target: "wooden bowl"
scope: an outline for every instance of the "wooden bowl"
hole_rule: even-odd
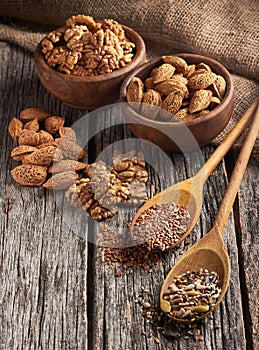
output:
[[[192,54],[174,54],[186,60],[188,64],[197,64],[201,62],[208,64],[215,73],[223,76],[226,82],[226,91],[224,97],[219,105],[206,115],[187,122],[166,122],[149,119],[138,113],[127,103],[123,103],[123,112],[129,128],[136,137],[152,142],[164,150],[170,152],[189,151],[207,144],[219,134],[225,127],[229,121],[233,111],[234,93],[234,88],[233,81],[230,74],[225,67],[218,62],[210,58],[204,56]],[[127,102],[126,95],[128,84],[135,75],[143,80],[149,77],[151,71],[163,63],[162,58],[157,58],[143,64],[130,73],[125,79],[120,89],[121,102]]]
[[[139,34],[132,29],[123,25],[123,28],[128,39],[136,45],[135,50],[135,54],[131,62],[124,67],[111,73],[95,76],[84,77],[64,74],[59,72],[47,64],[43,56],[41,48],[41,41],[38,45],[35,51],[34,56],[37,71],[42,85],[54,96],[72,107],[90,110],[116,102],[119,98],[119,93],[121,85],[126,76],[134,69],[146,60],[146,50],[144,41]]]

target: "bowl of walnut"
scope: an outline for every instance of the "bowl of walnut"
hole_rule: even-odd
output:
[[[223,130],[229,121],[233,111],[234,87],[231,75],[225,67],[213,59],[204,56],[192,54],[176,54],[154,59],[138,67],[127,76],[122,85],[120,93],[123,104],[123,112],[128,126],[135,136],[153,143],[168,152],[189,151],[207,144]]]
[[[54,96],[72,107],[90,110],[116,102],[119,98],[119,93],[120,87],[125,77],[134,69],[145,61],[146,57],[146,51],[144,42],[140,35],[132,29],[118,23],[111,19],[105,19],[101,21],[95,21],[92,17],[84,15],[77,15],[67,18],[66,25],[47,34],[38,45],[35,51],[34,56],[36,68],[42,85]]]

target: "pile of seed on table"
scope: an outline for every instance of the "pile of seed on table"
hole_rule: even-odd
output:
[[[134,268],[142,268],[147,271],[151,273],[152,271],[152,267],[158,265],[161,260],[161,253],[157,251],[148,251],[140,245],[132,246],[133,242],[125,240],[122,234],[116,232],[103,224],[101,230],[98,231],[97,236],[98,252],[97,258],[99,258],[105,263],[110,264],[114,264],[119,263],[122,267],[126,274],[132,274]],[[121,276],[122,271],[118,270],[115,275],[117,277]]]
[[[131,231],[132,239],[145,247],[149,251],[155,249],[163,251],[170,249],[179,241],[182,235],[186,232],[190,218],[190,215],[186,208],[173,202],[169,202],[164,204],[151,206],[143,212],[136,222]]]
[[[135,302],[140,306],[141,310],[141,314],[145,321],[145,329],[142,330],[142,334],[146,337],[147,340],[153,340],[156,344],[160,343],[162,337],[171,337],[180,339],[181,338],[197,341],[201,342],[201,347],[204,342],[204,338],[201,332],[201,325],[207,321],[203,319],[189,324],[182,324],[168,318],[165,318],[163,313],[157,304],[157,297],[150,290],[145,287],[141,287],[141,290]],[[212,328],[216,330],[220,328],[220,326],[216,325]]]
[[[161,260],[161,253],[167,251],[175,245],[186,231],[190,217],[189,212],[182,206],[176,205],[173,201],[165,204],[155,205],[144,211],[136,223],[131,229],[130,235],[124,238],[123,234],[116,232],[104,223],[99,229],[96,237],[99,253],[97,257],[102,259],[103,263],[113,264],[120,263],[127,274],[132,273],[134,268],[142,268],[151,272],[153,266],[158,265]],[[122,272],[118,271],[114,276],[120,276]]]
[[[161,306],[168,316],[172,318],[185,319],[193,321],[197,318],[210,311],[214,310],[217,301],[221,293],[220,282],[218,274],[214,271],[210,272],[206,269],[201,268],[198,272],[191,271],[193,272],[188,271],[181,275],[175,277],[163,295],[163,300]]]

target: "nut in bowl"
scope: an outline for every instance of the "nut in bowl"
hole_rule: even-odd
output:
[[[230,74],[225,67],[215,60],[204,56],[192,54],[177,54],[154,59],[138,67],[127,76],[121,87],[121,102],[126,102],[123,109],[126,122],[135,136],[153,143],[168,152],[189,151],[207,144],[223,130],[229,121],[233,111],[234,91],[234,85]]]
[[[134,69],[145,61],[146,57],[146,51],[144,42],[140,35],[132,29],[122,25],[111,19],[95,22],[92,17],[83,15],[71,16],[66,22],[66,25],[47,34],[37,46],[34,56],[37,71],[42,84],[50,93],[67,104],[73,107],[92,110],[115,102],[119,99],[119,92],[121,84],[127,75]]]

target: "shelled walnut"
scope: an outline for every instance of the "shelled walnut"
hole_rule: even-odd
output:
[[[63,73],[84,76],[90,76],[108,73],[123,67],[131,61],[134,55],[135,44],[130,41],[126,36],[123,27],[117,22],[111,19],[106,19],[95,22],[91,16],[81,15],[75,15],[67,19],[65,26],[50,33],[43,39],[41,44],[43,54],[48,65]]]
[[[81,179],[71,186],[66,193],[67,200],[75,207],[82,207],[94,220],[103,220],[112,217],[118,210],[118,204],[121,203],[131,205],[139,205],[144,203],[147,199],[145,182],[147,181],[148,174],[145,168],[145,162],[142,160],[134,157],[132,158],[126,158],[119,161],[112,168],[102,161],[101,161],[88,165],[85,170],[86,178]],[[124,178],[121,174],[120,170],[126,169],[129,168],[132,176]]]

